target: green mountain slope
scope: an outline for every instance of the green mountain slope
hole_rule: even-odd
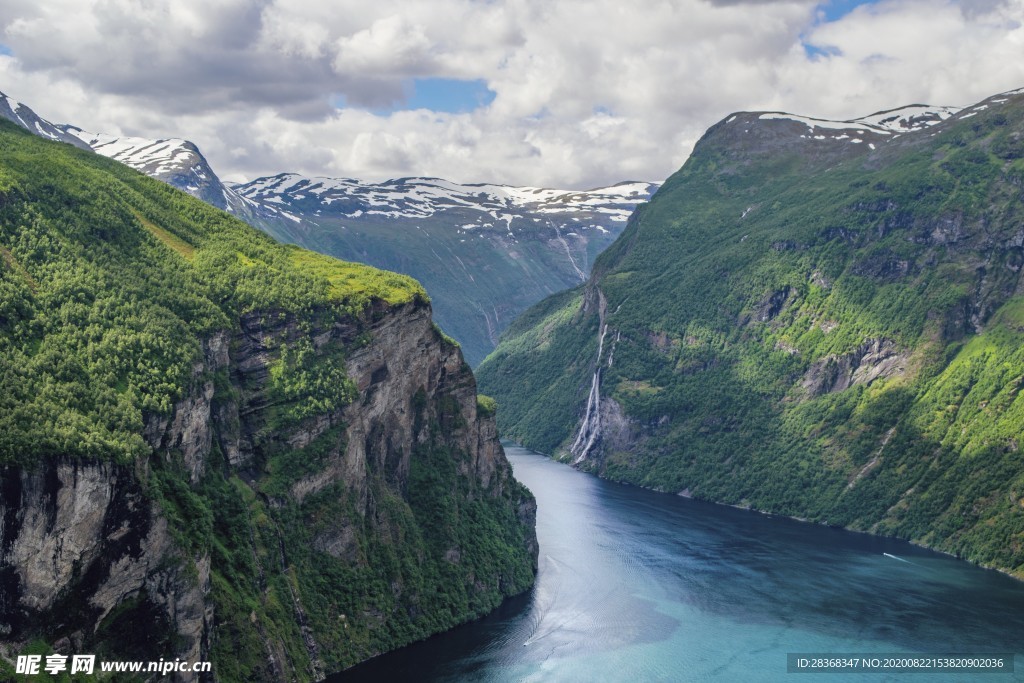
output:
[[[216,680],[310,680],[481,615],[531,585],[536,565],[533,498],[514,478],[497,440],[493,417],[457,347],[432,324],[426,292],[413,279],[282,245],[233,217],[118,163],[61,143],[42,140],[0,121],[0,675],[7,680],[9,658],[27,651],[96,652],[102,659],[213,660]]]
[[[351,259],[414,276],[431,293],[437,323],[460,343],[468,362],[475,366],[494,348],[501,332],[519,313],[545,297],[583,282],[597,255],[615,240],[636,204],[647,200],[657,186],[649,183],[623,183],[586,192],[478,184],[461,185],[435,178],[406,178],[374,184],[343,179],[307,178],[291,174],[283,174],[233,187],[253,211],[245,219],[276,238],[340,258]]]
[[[910,539],[1024,576],[1024,398],[1024,292],[1019,278],[1024,257],[1024,94],[1012,93],[991,98],[942,122],[897,135],[837,124],[824,131],[790,115],[737,114],[709,129],[686,164],[632,217],[623,235],[598,260],[588,284],[538,304],[513,324],[478,372],[482,389],[498,400],[502,433],[531,447],[561,456],[606,477],[682,494]]]
[[[582,282],[562,248],[552,235],[527,235],[517,245],[501,230],[485,229],[468,240],[452,227],[472,218],[449,215],[417,219],[415,226],[408,220],[362,218],[356,226],[349,221],[319,216],[315,227],[296,226],[286,219],[254,219],[253,223],[278,239],[341,258],[355,258],[382,268],[412,274],[426,286],[436,304],[438,324],[461,344],[468,361],[477,365],[492,350],[504,326],[528,306],[553,293]],[[607,247],[615,236],[599,234],[596,238],[574,245],[579,265],[586,269],[602,248]]]

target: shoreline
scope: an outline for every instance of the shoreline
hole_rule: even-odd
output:
[[[640,485],[630,482],[607,478],[593,472],[575,467],[572,463],[553,455],[534,450],[509,439],[501,439],[502,445],[511,444],[542,456],[580,472],[608,482],[663,494],[759,514],[764,516],[777,517],[807,524],[811,524],[877,538],[905,542],[919,548],[938,553],[981,569],[999,573],[1017,582],[1024,583],[1024,573],[1018,574],[1006,569],[971,561],[948,551],[931,546],[918,540],[875,533],[869,531],[831,524],[748,506],[726,503],[710,499],[692,496],[688,488],[675,493],[660,489]]]

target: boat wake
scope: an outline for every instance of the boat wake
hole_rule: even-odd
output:
[[[895,560],[916,566],[913,562],[896,556],[889,553],[883,552],[883,556],[885,556]]]

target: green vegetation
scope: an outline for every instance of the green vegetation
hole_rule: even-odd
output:
[[[314,680],[317,659],[325,674],[487,613],[505,597],[528,589],[536,569],[528,540],[533,530],[516,514],[531,498],[500,466],[486,486],[468,474],[459,430],[470,430],[453,395],[405,397],[417,414],[414,453],[387,444],[385,453],[367,453],[366,472],[345,472],[345,416],[359,394],[345,370],[346,357],[374,341],[370,327],[403,305],[426,306],[424,289],[410,278],[281,245],[223,212],[103,157],[36,138],[5,122],[0,124],[0,465],[34,469],[70,458],[128,465],[117,470],[142,500],[153,501],[180,553],[158,558],[192,581],[199,581],[207,557],[215,622],[209,639],[219,681]],[[98,625],[85,593],[100,580],[76,565],[74,589],[18,637],[38,638],[42,648],[83,624],[91,647],[119,659],[159,659],[181,648],[164,607],[142,591],[128,596]],[[212,446],[198,467],[184,444],[156,447],[143,438],[175,415],[175,404],[200,397],[208,402]],[[247,448],[245,463],[229,463],[227,443]],[[221,339],[228,365],[209,359],[213,339]],[[432,341],[444,353],[454,348],[438,331]],[[494,401],[481,396],[481,412],[494,414]],[[473,380],[464,363],[465,377],[448,377],[453,386]],[[130,517],[145,520],[145,509],[131,508]],[[245,352],[252,364],[238,367]]]
[[[200,354],[198,339],[216,329],[231,329],[240,314],[257,311],[309,316],[357,315],[375,299],[391,304],[427,299],[422,287],[409,278],[283,246],[229,216],[122,165],[64,145],[51,145],[5,122],[0,127],[0,378],[0,462],[28,463],[40,456],[56,454],[127,461],[149,453],[141,435],[144,413],[167,413],[191,382],[191,367]]]
[[[281,346],[279,357],[270,364],[267,391],[267,397],[276,409],[268,425],[268,431],[276,431],[283,426],[300,422],[305,418],[328,413],[346,405],[356,397],[357,389],[345,372],[343,348],[333,343],[334,348],[315,350],[309,338],[301,337],[292,343]]]
[[[602,356],[601,396],[622,406],[629,429],[611,429],[582,465],[608,478],[818,521],[912,539],[1024,577],[1024,463],[1021,459],[1024,404],[1018,393],[1024,374],[1024,298],[1018,294],[1023,255],[1019,230],[1024,221],[1020,192],[1024,163],[1018,153],[1024,132],[1024,98],[1019,96],[973,116],[880,145],[874,153],[863,145],[756,134],[757,117],[711,128],[690,159],[632,219],[624,234],[596,261],[593,278],[584,288],[550,298],[530,310],[506,332],[499,347],[479,368],[480,389],[499,400],[501,433],[541,451],[565,455],[578,426],[597,361],[598,291],[606,297],[608,333]]]
[[[477,394],[477,411],[478,417],[485,418],[489,418],[494,417],[497,411],[497,402],[491,397],[481,394]]]
[[[356,258],[380,268],[412,274],[426,287],[434,302],[434,318],[445,331],[460,342],[467,361],[475,368],[491,350],[500,331],[523,310],[551,293],[579,283],[579,275],[567,255],[565,244],[554,239],[554,231],[526,218],[516,219],[513,238],[504,220],[495,221],[495,225],[460,232],[452,227],[480,222],[480,211],[449,206],[435,215],[410,218],[365,215],[353,221],[344,201],[325,208],[312,193],[307,200],[297,202],[288,208],[313,220],[316,229],[301,226],[288,218],[255,217],[251,220],[275,238],[340,258]],[[583,209],[559,215],[542,214],[558,224],[578,219],[581,225],[600,224],[609,230],[588,229],[579,237],[565,237],[580,268],[586,270],[595,257],[613,241],[621,226],[601,214]]]
[[[267,663],[267,645],[281,649],[279,656],[301,680],[309,680],[311,663],[299,623],[312,630],[326,671],[335,671],[490,612],[506,597],[524,591],[532,584],[534,568],[525,548],[527,530],[514,512],[531,494],[510,477],[501,496],[492,497],[481,492],[479,485],[457,473],[459,453],[441,443],[440,424],[432,423],[433,438],[412,454],[408,482],[394,481],[379,472],[366,483],[372,503],[366,515],[360,514],[360,494],[339,481],[300,499],[285,496],[301,478],[315,473],[345,445],[337,443],[338,430],[328,431],[303,449],[282,451],[270,459],[255,491],[235,475],[228,478],[216,473],[204,479],[202,494],[215,523],[211,547],[218,627],[214,644],[218,673],[225,680],[262,680],[276,678]],[[426,402],[420,404],[421,420],[429,421]]]
[[[287,246],[291,263],[303,272],[326,279],[330,285],[328,293],[332,301],[342,302],[358,311],[374,300],[380,300],[392,305],[407,303],[414,298],[424,301],[429,300],[423,287],[410,277],[389,271],[380,270],[361,264],[344,262],[332,257],[309,251],[292,245]]]
[[[137,212],[133,212],[139,223],[164,244],[188,260],[192,259],[195,252],[195,247],[151,222]]]
[[[481,385],[501,403],[499,427],[504,436],[534,448],[561,442],[578,422],[579,404],[585,401],[589,390],[589,376],[597,347],[597,315],[582,317],[577,314],[583,300],[578,289],[547,298],[516,320],[505,333],[499,346],[480,368],[478,376]]]

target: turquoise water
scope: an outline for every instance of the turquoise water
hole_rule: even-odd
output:
[[[908,544],[680,498],[602,481],[515,446],[505,447],[516,474],[537,496],[540,569],[535,590],[509,602],[488,618],[384,656],[332,677],[329,681],[620,681],[811,682],[910,681],[920,683],[1024,681],[1024,656],[1015,656],[1016,674],[914,673],[787,673],[787,653],[1024,653],[1024,583]]]

